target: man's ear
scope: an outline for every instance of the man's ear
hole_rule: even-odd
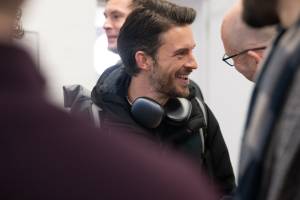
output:
[[[146,70],[146,71],[150,70],[153,62],[152,63],[152,58],[143,51],[137,51],[135,54],[135,59],[138,67],[142,70]]]
[[[251,50],[246,53],[255,60],[256,64],[259,64],[263,58],[263,52],[251,51]]]

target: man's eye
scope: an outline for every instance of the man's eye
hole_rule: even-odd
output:
[[[184,55],[182,54],[177,54],[176,57],[178,59],[183,59],[184,57]]]
[[[112,15],[112,19],[115,20],[119,19],[120,17],[120,15]]]
[[[181,59],[185,57],[188,53],[187,51],[181,51],[177,53],[176,56],[178,59]]]

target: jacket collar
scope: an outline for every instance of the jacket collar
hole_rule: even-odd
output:
[[[116,103],[124,103],[124,100],[126,100],[127,93],[131,78],[125,71],[123,65],[118,64],[120,65],[110,67],[102,74],[92,92],[92,98],[95,103],[100,104],[104,101],[112,101]]]

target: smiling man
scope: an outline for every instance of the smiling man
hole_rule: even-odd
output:
[[[161,44],[159,42],[151,48],[144,51],[140,50],[135,52],[135,57],[132,59],[136,61],[137,68],[127,69],[132,76],[132,79],[128,89],[128,98],[132,101],[141,96],[146,96],[157,101],[161,105],[165,105],[170,97],[188,97],[190,93],[188,86],[189,84],[189,76],[195,68],[197,70],[197,63],[192,52],[195,46],[195,43],[191,27],[187,25],[185,25],[178,27],[172,27],[164,33],[162,33],[160,38]],[[130,54],[130,50],[125,52],[126,46],[120,53],[122,58],[127,59],[127,52]],[[124,43],[128,43],[122,37],[120,40],[120,48],[122,48]],[[156,55],[151,55],[150,51],[157,52]],[[160,45],[160,47],[156,49],[156,45]],[[130,64],[125,61],[124,64]],[[130,70],[136,70],[136,72]]]
[[[216,120],[209,108],[205,104],[203,109],[207,115],[207,120],[204,120],[204,115],[190,83],[190,75],[198,66],[192,51],[196,45],[191,26],[196,16],[195,10],[191,8],[181,7],[164,0],[146,0],[142,7],[136,9],[129,15],[120,31],[117,45],[124,67],[110,68],[102,75],[92,93],[93,101],[102,108],[101,121],[105,123],[109,123],[111,127],[122,126],[129,127],[133,130],[142,130],[145,136],[159,142],[164,147],[170,146],[185,153],[198,164],[206,168],[211,178],[220,185],[223,192],[229,196],[235,188],[235,180],[227,148]],[[206,129],[203,136],[200,132],[201,128]]]
[[[135,9],[139,7],[143,7],[148,4],[147,1],[149,0],[105,0],[106,3],[104,13],[105,21],[103,25],[103,30],[104,28],[107,38],[107,46],[108,50],[117,54],[118,54],[117,45],[117,41],[119,34],[120,30],[126,19],[129,14]],[[199,87],[195,82],[191,80],[191,85],[193,85],[193,89],[195,89],[196,94],[200,99],[204,99],[202,93],[201,89]],[[123,62],[119,62],[114,65],[110,67],[121,67]],[[109,66],[104,66],[105,68]]]

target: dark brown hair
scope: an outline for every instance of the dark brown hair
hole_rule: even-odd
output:
[[[146,0],[131,0],[130,7],[132,9],[136,9],[134,8],[140,7],[144,5],[145,1],[148,1]],[[110,1],[111,0],[105,0],[106,3]]]

